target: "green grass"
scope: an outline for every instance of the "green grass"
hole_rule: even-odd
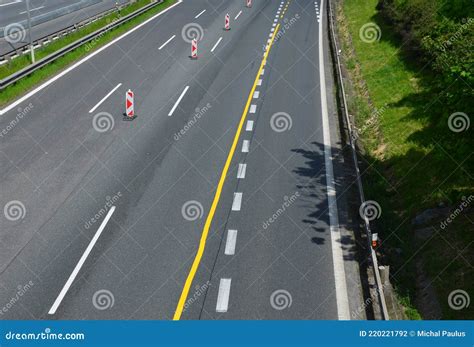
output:
[[[13,85],[0,92],[0,106],[4,105],[25,93],[41,82],[52,76],[76,61],[109,42],[115,38],[176,2],[176,0],[165,0],[164,2],[116,28],[102,35],[98,38],[78,48],[19,81]],[[150,3],[150,0],[138,0],[137,2],[125,8],[118,13],[113,13],[73,33],[55,41],[35,51],[35,55],[37,60],[41,59],[81,38],[101,28],[119,18],[125,16]],[[30,64],[30,59],[29,55],[24,55],[13,60],[9,63],[0,67],[0,80],[23,68]]]
[[[450,131],[445,121],[440,121],[437,115],[445,113],[450,114],[443,103],[439,102],[436,77],[403,50],[403,42],[393,34],[394,30],[380,18],[376,10],[377,0],[345,0],[338,12],[339,34],[342,38],[343,57],[351,79],[349,107],[361,132],[360,142],[364,151],[363,156],[365,173],[363,177],[367,199],[377,200],[382,207],[382,218],[376,221],[374,227],[380,233],[384,246],[383,250],[392,268],[392,281],[407,308],[406,313],[410,318],[419,317],[412,304],[416,299],[415,280],[415,261],[422,259],[428,276],[433,280],[443,311],[443,316],[452,319],[473,319],[473,310],[452,311],[447,304],[447,294],[458,287],[474,294],[474,281],[468,281],[474,261],[474,227],[468,213],[461,215],[443,234],[439,233],[427,244],[415,243],[411,219],[425,209],[435,207],[441,203],[456,207],[463,196],[474,194],[472,175],[474,171],[471,146],[466,138],[469,134],[456,134]],[[380,27],[382,35],[378,42],[366,43],[359,38],[359,29],[368,22],[376,23]],[[439,221],[432,221],[435,227],[439,226]],[[379,116],[373,116],[378,108]],[[462,249],[463,257],[458,257]]]

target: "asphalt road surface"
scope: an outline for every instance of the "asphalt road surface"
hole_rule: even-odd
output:
[[[345,229],[347,197],[327,38],[326,1],[286,0],[255,0],[249,9],[243,0],[184,0],[151,19],[0,111],[0,190],[0,315],[0,319],[365,319],[360,277],[351,233]],[[125,92],[133,90],[136,120],[124,121]],[[198,59],[191,59],[191,37],[198,37]],[[230,20],[230,30],[224,30],[226,13]]]
[[[60,15],[57,12],[66,7],[80,3],[80,0],[30,0],[30,12],[32,18],[50,13],[54,14],[49,21],[32,26],[32,38],[35,40],[46,36],[114,7],[117,2],[121,4],[127,2],[127,0],[99,0],[84,7],[81,7],[71,13]],[[16,23],[21,23],[27,20],[27,16],[25,0],[0,0],[0,29]],[[4,37],[0,37],[0,54],[5,54],[13,49],[27,44],[28,35],[25,35],[25,41],[17,42],[14,40],[7,41]]]

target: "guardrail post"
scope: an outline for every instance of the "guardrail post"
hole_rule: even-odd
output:
[[[26,0],[27,17],[28,27],[29,36],[30,46],[30,51],[32,63],[33,64],[35,63],[35,59],[34,48],[32,39],[32,35],[31,30],[32,30],[31,25],[30,3],[30,0]]]

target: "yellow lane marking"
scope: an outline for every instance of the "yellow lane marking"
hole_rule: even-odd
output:
[[[222,172],[212,204],[204,226],[199,245],[198,250],[185,283],[172,320],[180,320],[188,294],[204,253],[208,235],[215,212],[217,208],[228,171],[240,137],[241,132],[247,116],[257,84],[260,78],[262,70],[266,63],[267,58],[273,44],[280,25],[278,24],[273,34],[272,39],[266,50],[252,88],[251,90],[239,124],[230,150]]]

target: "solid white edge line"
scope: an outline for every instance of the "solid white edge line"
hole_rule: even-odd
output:
[[[234,192],[234,197],[232,207],[232,211],[239,211],[241,210],[242,200],[243,193],[239,192],[235,193]]]
[[[235,255],[236,241],[238,231],[236,230],[231,229],[229,230],[228,230],[226,242],[225,251],[225,255]]]
[[[242,9],[236,16],[234,19],[235,20],[237,20],[242,13]]]
[[[185,88],[178,99],[173,107],[169,113],[168,116],[172,116],[178,106],[184,97],[187,92],[189,88],[189,86],[186,86]]]
[[[112,206],[102,223],[83,254],[80,259],[55,301],[48,313],[50,315],[54,315],[59,306],[67,293],[69,289],[86,260],[106,226],[116,208],[115,206]]]
[[[0,115],[2,115],[16,107],[20,104],[34,95],[56,81],[57,80],[67,74],[106,49],[127,36],[134,32],[165,13],[177,6],[183,2],[183,0],[178,0],[178,2],[165,9],[149,19],[133,28],[127,32],[105,45],[92,53],[81,60],[60,73],[25,95],[16,101],[6,107],[0,111]]]
[[[211,50],[211,53],[214,52],[214,51],[222,40],[224,38],[222,37],[221,36]]]
[[[123,83],[120,83],[114,88],[102,99],[89,111],[89,113],[93,113],[100,105],[116,91],[122,84]]]
[[[323,34],[323,24],[321,20],[319,24],[319,59],[320,85],[324,147],[326,174],[326,179],[330,227],[331,241],[335,282],[337,310],[339,320],[350,320],[349,306],[346,279],[343,258],[343,254],[341,246],[341,236],[339,228],[338,212],[336,194],[333,166],[332,159],[331,142],[327,101],[324,57]],[[321,0],[321,10],[323,13],[323,8],[324,0]]]
[[[202,11],[197,15],[196,14],[195,19],[199,18],[202,14],[206,12],[206,9]]]
[[[229,300],[231,283],[231,279],[227,279],[223,278],[220,281],[219,289],[216,307],[216,312],[223,313],[227,312]]]
[[[177,36],[175,35],[174,35],[170,38],[157,49],[160,50],[163,48]]]

